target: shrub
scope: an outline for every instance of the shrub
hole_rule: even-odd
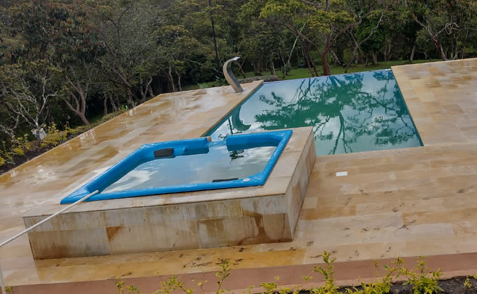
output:
[[[380,294],[391,293],[391,288],[399,276],[403,276],[407,278],[403,285],[411,285],[414,294],[431,294],[439,291],[443,291],[438,285],[438,280],[441,275],[440,269],[433,271],[426,266],[426,262],[424,258],[420,258],[417,263],[414,270],[407,270],[402,259],[398,258],[390,266],[386,265],[383,266],[386,272],[385,276],[382,278],[370,283],[361,283],[359,287],[346,287],[341,289],[335,284],[334,275],[335,272],[333,264],[336,259],[331,258],[331,254],[325,251],[322,256],[325,266],[315,267],[313,272],[318,273],[323,276],[325,281],[323,286],[310,289],[304,289],[296,286],[294,289],[286,288],[280,288],[278,283],[281,278],[275,277],[273,282],[263,283],[260,285],[264,290],[263,294],[298,294],[302,290],[306,290],[313,294],[337,294],[341,293],[354,294]],[[194,288],[186,289],[181,281],[177,277],[173,277],[168,280],[161,283],[161,288],[152,294],[171,294],[175,293],[194,294]],[[228,291],[222,288],[224,282],[231,273],[231,263],[227,260],[220,260],[219,264],[221,268],[216,274],[218,287],[216,294],[227,292]],[[123,281],[120,281],[115,284],[121,294],[127,289],[129,294],[144,294],[135,286],[125,286]],[[201,280],[197,283],[202,294],[205,293],[202,286],[206,281]],[[472,286],[468,277],[464,283],[464,286],[469,290]],[[242,292],[242,294],[250,294],[254,286],[247,287],[247,292]],[[302,276],[305,282],[313,278],[309,276]],[[376,270],[380,265],[375,262]]]
[[[66,140],[67,138],[67,132],[65,131],[59,131],[57,128],[55,123],[51,124],[47,129],[46,135],[41,142],[40,146],[43,148],[53,147]]]
[[[426,262],[424,257],[420,257],[415,268],[416,271],[405,268],[401,268],[401,273],[407,277],[407,280],[404,284],[412,285],[414,294],[421,294],[419,293],[428,294],[436,293],[443,290],[438,286],[438,279],[442,274],[439,268],[437,271],[432,271],[426,266]]]
[[[19,156],[23,156],[25,155],[25,151],[29,150],[29,144],[28,135],[26,134],[22,137],[17,138],[16,142],[13,143],[12,149],[13,155]]]

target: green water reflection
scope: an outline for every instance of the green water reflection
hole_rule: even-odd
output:
[[[308,126],[313,126],[317,155],[324,155],[408,147],[421,146],[420,140],[391,70],[382,70],[362,73],[266,83],[244,103],[234,111],[209,134],[214,140],[224,138],[228,135],[238,133]]]

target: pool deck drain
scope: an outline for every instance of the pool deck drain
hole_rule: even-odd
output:
[[[343,283],[359,278],[370,278],[374,276],[374,260],[402,257],[428,256],[429,265],[442,268],[448,276],[477,273],[477,155],[477,59],[393,67],[394,73],[423,142],[423,147],[377,151],[317,157],[293,242],[287,243],[252,245],[210,249],[33,261],[26,236],[0,250],[0,257],[7,284],[17,286],[16,293],[27,293],[65,289],[71,294],[92,287],[92,292],[115,293],[113,278],[118,276],[149,289],[159,277],[176,274],[188,278],[191,274],[217,271],[219,259],[230,258],[242,275],[235,278],[233,271],[228,289],[234,289],[271,280],[270,276],[281,275],[287,284],[301,283],[301,274],[320,262],[320,254],[325,250],[332,251],[337,259],[338,272],[347,270],[350,274],[337,277]],[[243,99],[220,88],[163,95],[132,111],[131,116],[123,115],[81,136],[0,177],[0,239],[4,239],[24,229],[21,216],[35,206],[54,203],[50,201],[51,191],[65,191],[71,183],[86,179],[91,171],[111,164],[147,140],[168,140],[178,137],[196,137]],[[155,112],[162,104],[163,110],[174,106],[177,111]],[[248,84],[245,93],[249,93],[259,84]],[[163,126],[164,118],[171,126]],[[347,171],[346,177],[336,175]],[[171,125],[179,125],[172,131]]]

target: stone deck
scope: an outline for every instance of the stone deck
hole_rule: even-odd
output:
[[[343,284],[352,279],[374,277],[374,259],[384,260],[398,256],[411,258],[421,255],[428,256],[430,266],[441,267],[448,276],[477,273],[477,155],[477,59],[402,66],[392,68],[423,142],[423,147],[317,157],[293,242],[155,253],[33,261],[26,236],[0,250],[0,257],[7,284],[20,285],[14,293],[37,293],[41,290],[50,293],[80,293],[86,289],[103,293],[116,293],[112,279],[119,276],[129,282],[145,286],[143,292],[157,287],[157,280],[173,274],[181,275],[185,279],[199,276],[212,277],[219,259],[228,258],[234,261],[237,274],[232,273],[227,289],[236,289],[268,281],[275,275],[284,276],[283,284],[301,283],[300,275],[311,272],[312,266],[320,262],[320,255],[324,250],[333,251],[337,261],[337,272],[347,272],[336,277]],[[165,140],[174,134],[161,124],[162,116],[151,114],[147,105],[166,103],[181,108],[182,112],[180,117],[173,111],[162,114],[171,122],[177,119],[181,137],[199,136],[242,99],[227,92],[230,100],[224,99],[219,94],[209,101],[206,95],[193,91],[162,96],[137,109],[143,117],[124,115],[61,147],[54,150],[0,178],[0,241],[24,228],[20,216],[34,206],[48,203],[53,191],[65,191],[71,183],[68,179],[72,177],[77,181],[91,170],[115,161],[144,142],[134,139],[144,132],[146,140],[158,139],[157,130],[163,132]],[[119,139],[127,147],[124,154],[114,145]],[[205,109],[207,101],[223,105],[217,108]],[[204,122],[202,112],[214,113]],[[250,92],[257,84],[247,86],[246,94]],[[347,171],[347,176],[337,177],[336,173]]]

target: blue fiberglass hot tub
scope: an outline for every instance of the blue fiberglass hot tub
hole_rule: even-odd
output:
[[[97,190],[101,192],[86,200],[91,201],[182,192],[255,186],[264,184],[292,134],[291,130],[278,131],[227,136],[225,140],[211,141],[207,138],[202,138],[147,144],[142,146],[112,167],[68,196],[61,200],[61,204],[72,203]]]

